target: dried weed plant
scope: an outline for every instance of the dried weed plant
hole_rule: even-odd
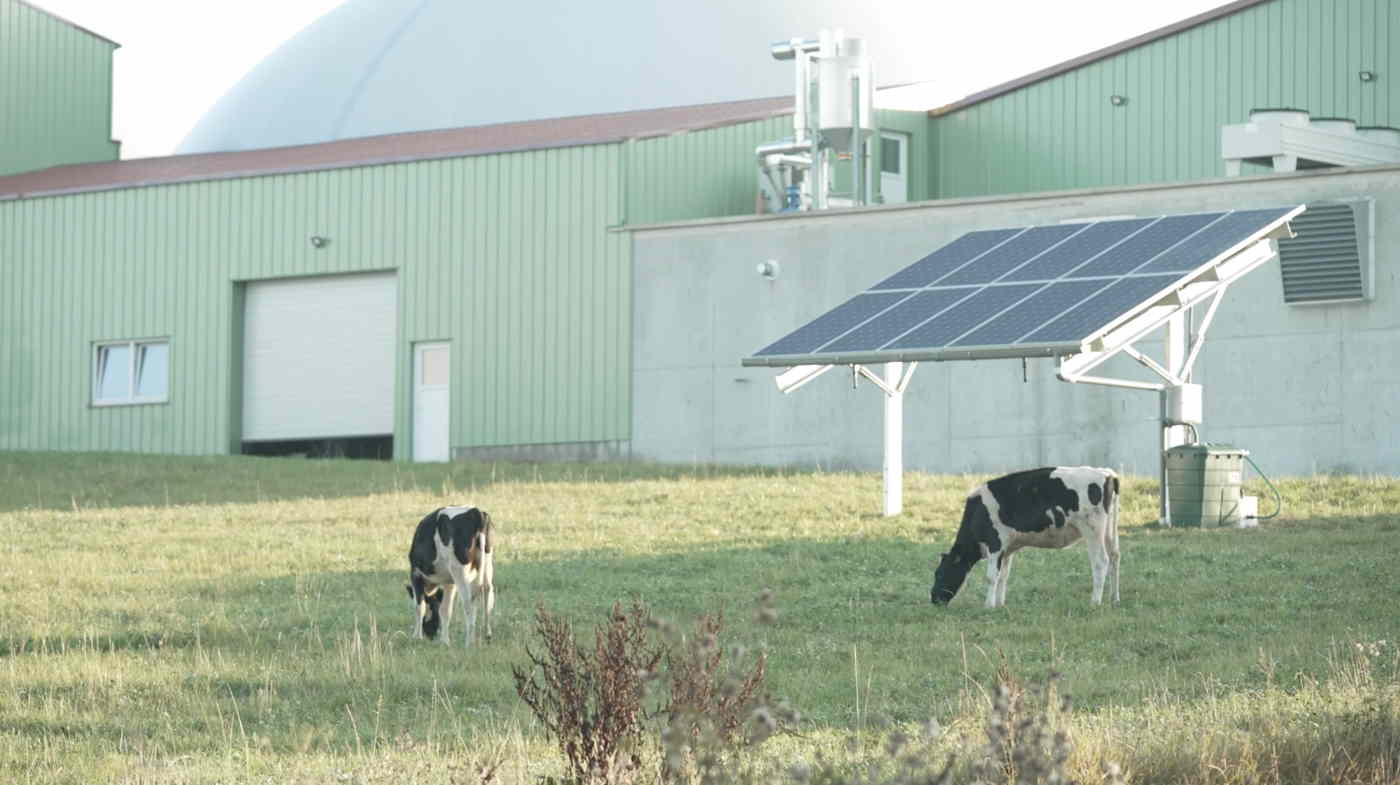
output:
[[[660,738],[662,758],[660,776],[667,783],[697,782],[706,785],[762,782],[761,774],[741,757],[743,751],[757,747],[777,733],[795,728],[801,717],[784,702],[775,703],[764,690],[767,660],[766,652],[760,651],[751,658],[743,647],[729,648],[727,657],[722,640],[723,612],[703,615],[696,622],[694,635],[687,638],[676,635],[673,627],[663,622],[657,627],[672,644],[666,658],[665,680],[667,695]],[[771,591],[765,590],[758,597],[755,621],[761,624],[773,624],[778,616]]]
[[[648,714],[643,703],[646,682],[665,656],[665,648],[649,635],[648,614],[638,602],[624,613],[620,603],[614,603],[606,623],[597,628],[591,654],[576,643],[569,622],[538,607],[534,630],[544,649],[538,653],[525,647],[532,664],[525,670],[512,666],[517,694],[557,742],[568,763],[570,781],[582,785],[590,783],[625,783],[633,780],[641,768],[641,742]]]

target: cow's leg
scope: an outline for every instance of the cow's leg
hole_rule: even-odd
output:
[[[492,630],[491,621],[494,605],[493,562],[492,554],[487,553],[482,556],[481,571],[481,576],[484,598],[485,614],[485,636],[488,641],[492,639]]]
[[[421,595],[414,596],[410,590],[411,601],[414,606],[414,615],[415,619],[413,627],[413,636],[416,638],[423,638],[424,616],[427,610],[427,602],[425,597]]]
[[[464,647],[471,647],[474,631],[476,610],[474,601],[472,584],[467,579],[463,565],[453,560],[449,565],[449,569],[454,580],[462,607],[464,632]]]
[[[1097,526],[1087,533],[1086,544],[1091,566],[1093,585],[1091,599],[1091,604],[1098,605],[1102,603],[1105,578],[1109,568],[1109,558],[1105,544],[1105,527]]]
[[[439,615],[441,622],[438,634],[445,645],[450,645],[450,640],[448,632],[453,611],[454,601],[456,594],[456,583],[441,587],[442,597],[439,607]]]
[[[1116,514],[1110,514],[1107,528],[1106,545],[1108,560],[1108,571],[1111,599],[1112,603],[1117,606],[1120,602],[1119,589],[1119,570],[1121,558]]]
[[[1004,607],[1006,602],[1006,597],[1007,587],[1009,580],[1009,574],[1012,564],[1013,551],[1004,550],[1000,557],[1001,566],[999,572],[996,601],[998,607]]]
[[[984,607],[991,608],[997,607],[998,587],[1000,576],[1000,551],[992,552],[982,543],[981,548],[986,563],[987,579],[987,593]]]

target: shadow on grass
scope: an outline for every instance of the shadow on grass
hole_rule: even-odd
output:
[[[162,631],[131,629],[88,634],[83,636],[0,637],[0,658],[23,656],[60,656],[73,652],[108,654],[120,652],[148,652],[166,650],[192,649],[199,645],[198,636],[191,630]]]
[[[447,496],[500,483],[537,482],[613,483],[657,479],[776,476],[795,471],[761,467],[669,466],[644,463],[541,463],[461,462],[434,464],[336,459],[277,458],[244,456],[185,457],[114,453],[0,452],[0,512],[24,509],[77,509],[103,507],[244,503],[312,498],[347,498],[403,491],[431,491]]]

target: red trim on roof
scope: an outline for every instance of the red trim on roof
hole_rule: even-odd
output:
[[[59,166],[0,178],[0,200],[24,198],[175,183],[270,175],[402,162],[607,143],[654,137],[787,115],[793,111],[792,97],[772,98],[383,135],[296,146],[232,152],[209,153]]]

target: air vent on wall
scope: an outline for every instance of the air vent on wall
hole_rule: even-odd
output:
[[[1287,304],[1300,305],[1365,300],[1371,297],[1372,222],[1373,200],[1346,203],[1308,203],[1306,211],[1293,219],[1291,225],[1296,237],[1278,241],[1284,299]]]

